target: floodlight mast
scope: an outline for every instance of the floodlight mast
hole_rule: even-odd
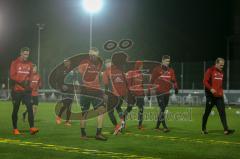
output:
[[[37,58],[37,63],[38,71],[40,74],[40,57],[41,51],[40,53],[41,45],[41,30],[43,30],[45,25],[46,24],[42,24],[38,23],[39,24],[36,24],[38,28],[38,49],[37,53],[38,57]]]
[[[93,24],[93,15],[97,13],[102,9],[103,5],[103,0],[82,0],[82,4],[85,11],[89,13],[90,21],[89,29],[90,33],[89,42],[89,49],[93,48],[92,47],[93,31],[92,32]]]

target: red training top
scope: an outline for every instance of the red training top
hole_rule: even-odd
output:
[[[169,93],[170,89],[173,87],[174,89],[178,89],[177,81],[176,78],[175,73],[173,69],[168,67],[164,69],[163,66],[156,66],[152,72],[151,83],[151,84],[155,84],[157,87],[157,93]]]
[[[102,65],[101,63],[95,64],[89,57],[81,61],[79,66],[78,69],[82,77],[82,82],[83,86],[84,86],[88,89],[100,89],[100,83],[99,76],[101,72],[100,72]]]
[[[32,89],[32,94],[30,95],[34,96],[38,96],[39,95],[38,92],[39,89],[42,85],[41,79],[39,74],[38,73],[34,73],[31,79],[30,86]]]
[[[125,74],[119,69],[114,65],[113,65],[109,67],[103,72],[103,81],[104,85],[106,85],[110,86],[110,89],[114,95],[118,96],[122,96],[122,97],[127,95],[127,86]]]
[[[27,89],[25,88],[19,84],[25,81],[31,82],[30,81],[32,74],[32,68],[33,70],[32,62],[28,61],[22,61],[20,57],[13,61],[12,62],[10,68],[10,76],[11,80],[15,81],[14,87],[14,91],[19,92],[24,91]]]
[[[135,65],[134,70],[131,70],[127,72],[127,77],[128,87],[131,92],[136,96],[143,96],[144,94],[143,81],[143,77],[142,73],[140,69],[143,65],[144,64],[140,61],[136,61]]]
[[[222,71],[218,69],[214,66],[213,65],[210,69],[209,67],[205,73],[203,82],[205,89],[206,93],[211,93],[210,91],[211,89],[215,89],[216,91],[217,92],[213,94],[213,96],[218,97],[222,97],[223,95],[223,90],[222,86],[223,82],[223,78],[224,76]]]

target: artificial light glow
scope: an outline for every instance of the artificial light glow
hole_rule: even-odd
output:
[[[103,6],[103,0],[83,0],[82,3],[84,9],[88,12],[92,14],[99,12],[102,8]]]

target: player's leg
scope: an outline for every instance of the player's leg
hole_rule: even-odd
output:
[[[224,99],[222,98],[217,98],[216,101],[216,105],[221,121],[222,124],[224,129],[224,134],[228,135],[229,134],[233,133],[235,131],[233,130],[229,130],[228,128],[226,116],[225,107]]]
[[[37,112],[38,102],[38,96],[31,96],[31,102],[33,109],[33,117],[35,118]],[[23,111],[23,121],[25,122],[28,110],[27,112],[27,108],[24,113]]]
[[[24,123],[26,120],[27,112],[28,112],[26,108],[22,115],[23,121]],[[23,102],[25,101],[22,101],[22,105],[27,105]]]
[[[85,96],[80,96],[80,102],[82,111],[81,116],[80,124],[81,132],[81,138],[83,139],[87,139],[86,130],[85,131],[87,117],[89,108],[90,108],[91,99],[89,97]]]
[[[116,135],[118,134],[121,129],[121,124],[120,126],[117,122],[117,120],[114,114],[114,109],[112,109],[108,111],[108,115],[110,119],[110,120],[114,126],[114,130],[113,134]]]
[[[33,115],[35,119],[35,117],[37,112],[37,108],[39,103],[38,98],[38,96],[32,96],[32,100],[33,110]]]
[[[33,115],[35,119],[35,117],[37,112],[38,102],[39,104],[38,97],[39,96],[32,96],[31,98],[31,102],[33,109]],[[23,120],[25,123],[27,113],[27,111],[28,113],[27,108],[23,114]]]
[[[123,103],[123,99],[121,97],[119,100],[118,106],[117,104],[116,109],[120,119],[123,119],[124,114],[122,108],[121,107]]]
[[[205,111],[202,118],[202,132],[203,134],[207,134],[208,133],[206,127],[208,118],[215,103],[214,99],[212,99],[214,98],[210,96],[206,96],[206,104]]]
[[[66,118],[65,125],[67,126],[71,126],[70,120],[71,112],[71,108],[73,100],[70,96],[67,100],[66,106],[67,104],[66,109],[67,109],[66,112]]]
[[[130,112],[131,112],[133,107],[136,102],[136,98],[134,101],[135,102],[129,102],[129,99],[127,99],[127,107],[125,111],[124,112],[124,121],[125,119]],[[134,96],[134,98],[135,98],[135,97]]]
[[[68,107],[68,103],[67,99],[69,99],[65,96],[62,97],[62,102],[63,106],[61,107],[59,112],[56,118],[56,124],[61,124],[61,117],[63,113],[67,108]]]
[[[126,115],[131,112],[134,105],[135,105],[136,101],[136,96],[135,96],[130,92],[132,94],[128,94],[128,96],[126,98],[127,103],[127,107],[125,111],[124,112],[124,118],[128,116]]]
[[[120,102],[121,104],[120,100],[119,102],[120,98],[116,96],[112,96],[112,98],[117,98],[119,99],[117,105],[115,102],[113,102],[111,98],[108,98],[107,107],[108,115],[110,120],[114,126],[114,133],[112,134],[117,135],[120,130],[120,126],[121,127],[117,122],[116,118],[114,114],[114,109],[116,109],[116,106],[117,108]]]
[[[132,111],[133,105],[127,104],[127,107],[125,111],[124,112],[124,118],[126,118],[128,114]]]
[[[157,100],[159,108],[160,109],[159,114],[157,119],[157,123],[155,129],[159,129],[161,123],[162,123],[161,119],[162,121],[162,117],[165,110],[164,109],[164,96],[161,94],[157,96]]]
[[[18,113],[22,98],[23,94],[22,96],[22,93],[17,93],[13,91],[12,92],[12,101],[13,105],[12,118],[13,132],[15,135],[19,135],[20,133],[17,128]]]
[[[98,112],[97,124],[97,128],[102,129],[103,126],[104,114],[106,111],[105,107],[103,105],[99,106],[98,108],[96,108],[97,113]],[[100,134],[101,132],[102,131],[97,131],[97,134]]]
[[[117,105],[114,103],[113,103],[111,98],[108,98],[107,106],[108,104],[107,109],[108,107],[108,115],[110,120],[115,127],[117,126],[117,122],[116,118],[114,114],[114,109],[117,107],[118,103]],[[116,96],[112,96],[112,98],[116,98],[114,97],[118,98]]]
[[[221,121],[225,132],[226,131],[228,130],[228,129],[226,117],[225,109],[225,105],[223,99],[224,98],[217,98],[216,101],[216,105]]]
[[[118,128],[116,129],[115,127],[115,132],[117,130],[118,131],[122,131],[125,127],[125,117],[123,111],[121,107],[123,103],[123,98],[120,97],[119,100],[119,102],[117,106],[116,105],[116,109],[118,113],[120,120],[120,128]]]
[[[140,98],[136,98],[136,104],[138,107],[138,128],[140,129],[144,128],[142,126],[143,119],[144,105],[144,98],[142,97],[138,97]]]
[[[25,92],[23,98],[24,102],[25,102],[28,113],[28,119],[30,130],[30,132],[32,135],[38,132],[39,131],[38,129],[34,127],[34,121],[33,110],[31,100],[31,96],[30,92]]]
[[[38,96],[31,96],[31,102],[33,111],[33,115],[35,119],[35,117],[37,112],[37,108],[39,101],[38,100]],[[27,113],[28,113],[28,112],[27,108],[23,114],[22,113],[23,117],[23,121],[25,122]],[[25,102],[24,104],[26,105]]]
[[[168,105],[169,99],[169,94],[165,94],[164,93],[163,98],[164,102],[163,100],[164,104],[162,108],[160,109],[162,109],[161,113],[162,111],[161,116],[161,120],[163,125],[164,131],[165,132],[169,132],[169,130],[166,124],[165,115],[165,110]]]
[[[27,108],[23,113],[22,115],[23,121],[24,123],[26,120],[27,112]]]
[[[133,104],[129,104],[128,102],[126,110],[124,111],[123,118],[124,125],[122,126],[126,127],[126,125],[127,115],[131,112],[134,105]]]
[[[58,117],[62,118],[61,117],[62,115],[65,110],[67,109],[68,105],[68,101],[67,100],[69,99],[66,98],[62,100],[63,105],[60,110],[58,114]]]
[[[106,141],[108,139],[102,135],[103,122],[104,118],[104,113],[106,112],[106,108],[105,108],[103,100],[103,96],[101,92],[97,92],[96,95],[98,98],[94,98],[92,101],[92,106],[93,104],[94,109],[98,114],[97,120],[97,124],[96,137],[94,137],[98,140]]]
[[[115,116],[114,113],[114,109],[110,110],[108,113],[108,117],[109,115],[110,120],[115,127],[117,125],[117,121]]]

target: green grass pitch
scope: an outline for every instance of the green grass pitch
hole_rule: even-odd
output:
[[[191,117],[186,120],[181,120],[180,116],[177,121],[175,118],[170,118],[167,122],[171,132],[167,133],[153,130],[156,122],[149,119],[143,122],[145,130],[137,130],[137,120],[127,120],[127,128],[124,133],[116,136],[112,135],[113,127],[109,120],[107,115],[105,116],[103,133],[109,138],[107,142],[98,141],[93,138],[86,141],[80,139],[80,134],[79,121],[73,121],[72,126],[67,128],[64,124],[58,125],[55,124],[55,116],[54,111],[55,103],[40,103],[35,124],[41,130],[38,134],[31,136],[28,131],[29,130],[28,123],[22,121],[21,115],[25,107],[21,106],[19,113],[18,128],[24,132],[24,135],[18,136],[13,136],[12,131],[11,116],[12,106],[11,102],[1,101],[0,104],[0,159],[16,159],[20,158],[27,159],[31,158],[36,159],[86,159],[125,158],[152,158],[173,159],[178,158],[189,159],[187,158],[202,159],[206,158],[213,159],[228,159],[232,158],[239,159],[240,155],[240,115],[235,112],[240,110],[238,108],[226,109],[229,127],[233,128],[237,131],[232,135],[227,136],[223,135],[223,129],[215,107],[215,114],[209,117],[208,125],[209,135],[203,135],[200,133],[201,125],[201,119],[204,109],[203,107],[173,106],[168,106],[168,113],[188,112],[188,118],[191,113]],[[87,135],[94,137],[96,129],[96,119],[90,119],[87,124]],[[158,112],[158,107],[144,110],[146,114]],[[133,109],[133,114],[137,112],[137,109]]]

